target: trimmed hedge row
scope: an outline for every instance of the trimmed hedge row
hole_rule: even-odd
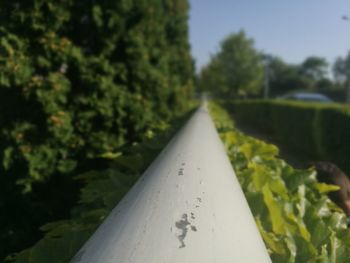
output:
[[[345,105],[281,101],[261,100],[254,100],[252,101],[236,101],[224,103],[226,106],[240,122],[253,126],[261,131],[269,133],[286,144],[289,148],[298,153],[300,157],[310,160],[327,160],[335,163],[348,172],[350,172],[350,164],[348,159],[350,155],[350,138],[349,134],[350,128],[350,107]]]

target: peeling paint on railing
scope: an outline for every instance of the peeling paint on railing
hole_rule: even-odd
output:
[[[192,117],[185,126],[172,140],[123,199],[72,260],[71,263],[124,263],[128,262],[137,263],[176,263],[180,262],[189,263],[197,262],[204,263],[229,263],[238,262],[242,263],[271,262],[246,201],[216,130],[207,111],[203,105]]]

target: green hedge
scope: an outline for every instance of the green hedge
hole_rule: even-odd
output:
[[[191,98],[193,67],[188,38],[188,18],[189,6],[187,0],[104,0],[100,1],[50,0],[28,0],[24,1],[0,1],[0,260],[7,254],[33,244],[40,236],[37,229],[42,224],[52,220],[66,218],[78,195],[79,184],[70,178],[80,172],[101,168],[100,157],[114,151],[120,146],[142,141],[148,137],[158,125],[184,112]]]
[[[214,118],[217,127],[244,193],[273,263],[348,263],[350,256],[350,231],[347,227],[347,220],[345,214],[327,197],[327,193],[338,189],[338,187],[319,183],[316,179],[316,173],[313,169],[305,170],[297,170],[290,166],[282,160],[277,158],[279,148],[248,136],[236,130],[228,113],[215,105],[211,105],[211,114]]]
[[[225,105],[234,115],[238,120],[244,124],[248,124],[257,129],[271,134],[284,143],[297,154],[304,159],[311,160],[327,160],[335,163],[348,172],[350,172],[350,165],[348,157],[350,156],[350,138],[349,134],[350,128],[350,107],[345,105],[279,101],[271,101],[256,100],[252,101],[242,101],[226,102]]]
[[[0,167],[1,172],[9,172],[22,184],[30,189],[31,182],[45,179],[54,173],[68,173],[74,171],[81,161],[94,158],[123,144],[142,139],[157,121],[169,118],[184,109],[192,91],[192,78],[193,68],[188,39],[188,0],[156,0],[84,1],[62,0],[59,5],[54,1],[29,0],[24,2],[1,1],[0,6]]]
[[[156,128],[156,133],[150,138],[141,143],[135,143],[130,147],[119,147],[116,152],[107,154],[102,157],[105,161],[104,169],[98,170],[92,170],[74,177],[74,179],[84,184],[81,190],[78,204],[71,209],[71,215],[69,219],[52,222],[48,222],[40,228],[43,233],[44,237],[33,246],[22,251],[8,256],[6,262],[27,263],[68,263],[96,229],[129,190],[150,164],[188,118],[192,113],[191,111],[174,120],[171,126],[167,123],[163,123]]]

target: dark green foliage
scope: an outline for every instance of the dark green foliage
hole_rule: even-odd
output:
[[[336,102],[344,103],[346,98],[346,90],[339,84],[335,84],[333,90],[322,91],[322,93],[331,99]]]
[[[344,167],[349,173],[350,169],[349,157],[350,155],[350,137],[348,132],[350,131],[350,106],[343,106],[345,107],[333,108],[328,109],[322,111],[322,118],[320,124],[320,130],[322,131],[320,137],[322,145],[321,154],[326,158],[339,164],[340,167]]]
[[[99,171],[95,170],[84,173],[75,177],[76,180],[85,184],[81,191],[78,204],[71,211],[71,219],[58,221],[44,225],[41,229],[45,234],[43,238],[32,247],[12,256],[8,257],[8,261],[14,261],[17,263],[64,263],[69,262],[94,231],[107,216],[110,212],[128,191],[139,177],[155,158],[178,129],[188,117],[190,112],[175,121],[170,129],[168,125],[159,125],[156,129],[158,135],[139,144],[135,144],[131,147],[124,148],[120,148],[118,152],[104,157],[107,162],[103,169]]]
[[[298,107],[291,107],[288,105],[279,105],[278,110],[271,110],[270,115],[272,122],[272,129],[278,138],[282,139],[287,138],[289,146],[296,150],[300,150],[301,146],[303,149],[303,155],[308,156],[312,155],[318,144],[317,139],[313,134],[315,132],[314,125],[318,125],[314,121],[317,121],[317,111],[310,110],[308,107],[303,107],[303,105],[299,105]],[[301,130],[301,124],[303,128]]]
[[[348,52],[348,54],[343,58],[341,57],[337,58],[337,59],[333,65],[333,71],[335,79],[340,86],[341,87],[345,89],[346,91],[345,101],[350,104],[350,56],[350,52]]]
[[[306,58],[302,64],[301,63],[300,70],[301,74],[314,81],[319,81],[325,78],[327,74],[328,68],[328,63],[326,59],[321,57],[312,56],[307,58]]]
[[[332,97],[334,97],[332,93],[343,90],[339,85],[327,77],[328,63],[324,58],[315,56],[307,57],[302,64],[293,64],[287,63],[277,56],[264,54],[264,60],[268,68],[269,76],[269,93],[270,97],[276,97],[298,91],[315,91],[323,93],[327,92]],[[336,99],[341,101],[342,101],[341,97]]]
[[[24,195],[21,192],[21,187],[14,184],[11,176],[0,176],[1,195],[0,202],[0,224],[1,228],[0,241],[0,262],[8,254],[28,247],[42,237],[42,233],[38,230],[39,226],[51,221],[66,218],[70,216],[70,208],[75,204],[78,199],[78,189],[82,186],[81,182],[72,179],[70,175],[53,175],[44,182],[36,182],[32,184],[32,191]]]
[[[123,145],[143,140],[151,135],[155,127],[185,110],[192,92],[192,61],[189,51],[187,22],[188,18],[188,0],[123,0],[83,1],[63,0],[58,2],[37,0],[19,1],[0,1],[0,174],[1,178],[0,193],[0,247],[0,257],[16,248],[20,250],[38,237],[32,229],[48,220],[66,217],[79,188],[69,177],[73,174],[102,166],[98,159]],[[57,186],[50,184],[51,177],[62,177],[62,192],[65,184],[73,191],[64,212],[53,212],[52,217],[46,208],[53,204],[33,184],[38,184],[49,192]],[[26,220],[17,222],[17,209]],[[32,198],[43,202],[38,207],[33,205]],[[32,209],[36,209],[37,216],[32,213]]]
[[[297,90],[306,90],[310,88],[310,83],[306,77],[301,74],[299,69],[299,65],[290,64],[285,62],[281,58],[269,55],[265,55],[265,63],[268,64],[270,97],[274,97],[283,95],[290,92]]]
[[[0,83],[1,99],[6,103],[1,103],[2,114],[0,123],[2,128],[1,147],[1,158],[4,170],[9,170],[15,167],[31,177],[26,176],[21,182],[28,185],[31,181],[41,179],[57,171],[64,173],[73,171],[80,159],[93,158],[100,154],[110,151],[125,142],[141,138],[149,128],[149,123],[171,116],[173,112],[179,110],[191,93],[192,64],[187,37],[187,15],[188,7],[186,1],[161,1],[152,0],[135,2],[131,0],[92,2],[61,1],[59,6],[52,1],[33,1],[24,3],[3,2],[0,7],[3,25],[0,30],[2,57]]]
[[[296,152],[299,156],[309,160],[325,160],[333,162],[337,164],[346,171],[350,173],[350,167],[348,157],[350,154],[350,137],[347,135],[350,128],[350,108],[344,105],[332,104],[327,105],[318,103],[288,102],[274,101],[254,101],[238,102],[226,104],[242,122],[249,124],[256,128],[270,133],[283,142]]]

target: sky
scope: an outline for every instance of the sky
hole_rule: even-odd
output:
[[[345,56],[350,49],[350,22],[342,19],[343,15],[350,15],[350,0],[190,0],[191,9],[190,14],[190,39],[192,54],[196,61],[197,71],[210,60],[210,54],[215,54],[219,49],[220,43],[228,34],[237,32],[243,29],[249,37],[254,39],[256,48],[267,53],[279,56],[287,62],[292,63],[300,63],[307,57],[313,55],[325,57],[331,64],[338,56]]]

